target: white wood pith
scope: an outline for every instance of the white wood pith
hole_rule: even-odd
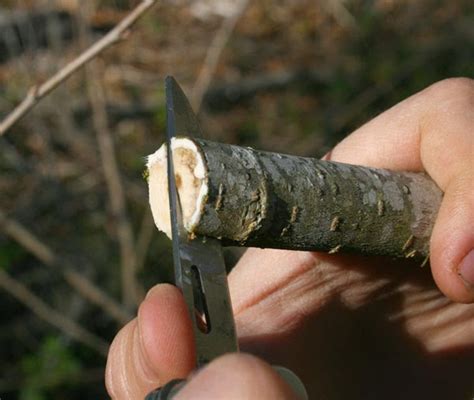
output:
[[[208,193],[207,170],[201,153],[193,141],[186,138],[173,138],[171,143],[176,181],[182,210],[184,226],[187,232],[192,232],[200,220],[204,203]],[[156,152],[147,157],[149,196],[149,201],[155,224],[159,230],[164,232],[171,237],[167,173],[167,157],[166,144],[163,144]]]

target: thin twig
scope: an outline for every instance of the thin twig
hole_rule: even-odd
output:
[[[330,15],[332,15],[339,25],[347,29],[357,30],[358,26],[357,22],[354,16],[350,13],[345,4],[348,1],[344,0],[327,0],[322,2],[322,5]]]
[[[86,67],[86,86],[92,112],[91,117],[99,148],[100,158],[108,192],[112,213],[116,224],[118,241],[120,249],[121,279],[123,302],[126,307],[131,310],[137,305],[139,300],[138,289],[138,283],[136,279],[136,258],[132,225],[128,216],[125,194],[120,171],[118,165],[113,135],[110,127],[110,123],[106,108],[107,101],[103,81],[104,69],[102,64],[97,59]],[[82,4],[80,10],[84,19],[89,17],[95,7],[94,1]],[[85,42],[88,38],[88,33],[84,26],[80,26],[79,33],[81,42]]]
[[[28,308],[39,317],[62,331],[79,342],[93,349],[105,357],[108,351],[109,344],[104,340],[96,335],[85,329],[76,322],[57,311],[45,303],[33,293],[25,286],[12,277],[0,266],[0,287],[9,293]]]
[[[111,317],[121,324],[125,323],[131,319],[131,315],[124,311],[122,306],[101,289],[77,271],[68,261],[63,259],[56,254],[37,237],[16,221],[7,217],[0,209],[0,227],[4,232],[15,240],[27,250],[46,265],[57,270],[72,287],[85,298],[98,306],[102,309]]]
[[[75,59],[62,68],[54,75],[41,85],[30,88],[26,96],[23,100],[0,124],[0,136],[4,134],[13,125],[29,111],[45,96],[53,90],[60,84],[67,79],[75,72],[102,52],[109,47],[117,43],[127,35],[129,29],[157,0],[144,0],[114,28]]]
[[[233,14],[224,20],[209,46],[204,62],[193,89],[191,97],[191,104],[194,110],[198,111],[200,107],[205,93],[211,82],[212,78],[215,73],[220,57],[240,18],[248,6],[249,0],[240,0]]]
[[[140,227],[137,237],[136,244],[136,249],[137,259],[136,263],[137,267],[137,271],[141,271],[144,267],[149,248],[155,229],[154,223],[150,208],[148,206],[144,213]]]
[[[105,95],[105,91],[100,78],[102,74],[102,69],[94,62],[87,67],[87,89],[92,108],[92,119],[99,147],[102,164],[112,212],[117,225],[117,235],[120,247],[121,275],[123,302],[130,309],[138,303],[138,285],[135,272],[136,266],[136,259],[132,227],[127,213],[125,196],[114,146],[113,137],[110,127],[105,106],[106,102]]]

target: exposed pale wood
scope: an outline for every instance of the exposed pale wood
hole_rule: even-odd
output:
[[[185,226],[192,233],[223,239],[223,244],[234,245],[335,252],[350,252],[397,257],[427,259],[429,255],[429,239],[443,194],[430,178],[420,173],[398,172],[281,154],[258,151],[253,149],[195,139],[189,139],[195,146],[196,159],[204,159],[206,173],[199,183],[207,186],[205,191],[196,190],[195,181],[192,187],[180,187],[180,198],[186,199],[185,204],[192,204],[195,209],[183,211],[183,215],[191,215],[199,208],[199,218],[194,222],[185,221]],[[186,167],[196,165],[184,159],[183,166],[177,166],[176,173],[192,174],[192,168]],[[157,184],[154,173],[166,173],[166,169],[156,169],[150,168],[150,185]],[[152,207],[166,207],[167,201],[152,202]],[[192,182],[189,178],[176,177],[179,182]],[[201,202],[197,200],[196,193],[203,193]],[[165,187],[155,193],[166,193]],[[196,200],[190,200],[189,195],[196,196]]]

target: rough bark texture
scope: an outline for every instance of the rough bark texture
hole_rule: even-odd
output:
[[[333,253],[346,251],[377,255],[427,259],[429,254],[429,240],[443,192],[425,175],[420,173],[397,172],[287,155],[259,151],[249,148],[193,139],[204,157],[207,170],[208,192],[200,220],[194,230],[198,234],[222,239],[224,244],[257,247],[326,251]]]

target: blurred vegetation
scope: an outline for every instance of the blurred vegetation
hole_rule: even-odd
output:
[[[250,2],[227,43],[204,96],[200,114],[206,138],[269,150],[319,157],[359,125],[408,96],[443,78],[474,75],[474,3],[470,0],[437,1],[381,0],[259,0]],[[81,71],[55,91],[0,140],[0,211],[18,223],[52,249],[54,254],[119,302],[123,293],[120,278],[120,254],[117,236],[118,219],[112,210],[92,119],[94,112],[86,89],[88,77]],[[136,274],[140,297],[156,282],[172,281],[169,241],[155,231],[148,208],[146,183],[142,177],[146,155],[154,152],[164,139],[165,116],[163,82],[165,74],[173,74],[191,96],[208,49],[233,3],[218,7],[218,0],[170,1],[159,2],[139,23],[128,38],[102,55],[96,77],[105,87],[108,124],[113,134],[138,263]],[[24,96],[30,86],[43,81],[84,48],[121,20],[137,1],[96,0],[96,9],[86,14],[78,0],[2,0],[0,7],[0,117],[5,116]],[[102,398],[106,396],[103,380],[104,356],[45,322],[6,290],[0,291],[0,351],[0,398],[20,400]],[[72,319],[89,331],[110,342],[121,325],[112,316],[85,300],[65,282],[59,268],[49,268],[0,223],[0,268],[50,307]],[[240,253],[231,249],[227,254],[229,266],[236,261]],[[81,26],[89,33],[81,38]]]
[[[71,349],[58,336],[44,337],[36,354],[26,354],[20,362],[22,372],[25,380],[25,384],[20,390],[20,399],[46,399],[51,397],[47,393],[50,388],[56,388],[64,386],[71,386],[67,383],[81,368],[80,363],[78,358],[71,354]]]

